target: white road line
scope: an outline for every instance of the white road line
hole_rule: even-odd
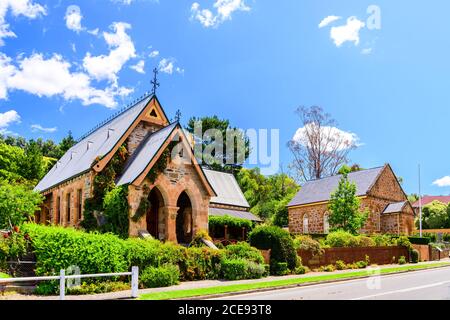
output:
[[[428,288],[441,286],[450,283],[450,281],[446,281],[444,282],[440,282],[426,285],[402,289],[375,294],[356,298],[350,299],[353,300],[361,300],[368,299],[381,296],[399,293],[403,293],[408,292],[415,291]]]

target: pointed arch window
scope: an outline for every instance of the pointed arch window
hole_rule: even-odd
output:
[[[309,218],[308,214],[304,214],[303,217],[303,234],[309,234]]]
[[[324,234],[328,234],[330,229],[329,220],[329,213],[327,212],[326,211],[323,217],[323,228]]]

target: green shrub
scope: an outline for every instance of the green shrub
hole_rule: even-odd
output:
[[[259,279],[265,277],[267,272],[265,266],[262,264],[258,264],[254,262],[246,260],[247,264],[246,277],[248,279]]]
[[[359,246],[362,247],[372,247],[376,245],[375,241],[372,238],[365,236],[362,235],[358,237],[359,242]]]
[[[405,256],[400,256],[400,258],[398,260],[398,264],[402,265],[407,263],[406,260]]]
[[[287,270],[294,270],[296,266],[296,259],[297,255],[294,247],[294,243],[289,233],[281,228],[273,226],[258,226],[249,235],[249,241],[251,246],[264,250],[271,249],[271,257],[270,261],[271,271],[272,274],[278,274],[278,263],[287,263]]]
[[[221,268],[222,274],[224,279],[229,280],[239,280],[246,279],[247,275],[248,262],[246,260],[242,259],[223,259],[221,264]]]
[[[114,235],[106,234],[84,233],[70,228],[54,227],[48,227],[35,224],[25,224],[22,229],[30,235],[33,251],[37,258],[36,272],[37,276],[59,274],[59,270],[66,269],[70,266],[78,266],[82,274],[111,273],[124,272],[129,271],[130,267],[127,261],[124,257],[124,241]]]
[[[320,267],[319,270],[322,272],[332,272],[336,270],[335,266],[331,264],[329,265]]]
[[[98,294],[103,293],[123,291],[130,290],[130,284],[122,282],[115,282],[107,281],[109,282],[92,283],[88,283],[84,282],[79,286],[72,287],[67,289],[67,294],[74,295],[79,295]]]
[[[391,237],[390,237],[387,235],[376,235],[371,238],[374,240],[376,246],[390,246],[391,244]]]
[[[220,271],[221,265],[221,261],[225,255],[224,251],[216,250],[204,247],[202,248],[191,248],[183,250],[183,256],[180,263],[181,278],[183,281],[204,280],[208,280],[219,279],[221,274]]]
[[[232,217],[228,215],[224,215],[226,216],[210,216],[209,219],[209,226],[210,228],[219,227],[223,227],[226,225],[231,228],[245,228],[249,231],[251,229],[253,224],[252,221],[245,219]]]
[[[363,269],[367,267],[368,265],[367,261],[360,261],[356,262],[356,266],[360,269]]]
[[[264,258],[259,250],[255,248],[250,246],[247,242],[241,242],[236,244],[227,246],[225,250],[227,258],[230,259],[239,259],[239,258],[251,261],[260,264],[264,264]]]
[[[347,269],[347,266],[345,262],[341,260],[337,260],[339,261],[336,261],[335,265],[337,270],[343,270]]]
[[[295,268],[294,273],[297,275],[301,275],[307,273],[307,269],[308,271],[307,267],[303,266],[299,266]]]
[[[294,246],[296,250],[304,250],[309,251],[314,255],[321,254],[323,253],[323,249],[321,247],[320,243],[312,238],[311,236],[304,235],[300,235],[295,237],[294,242]]]
[[[166,287],[178,284],[179,283],[180,273],[178,267],[174,265],[169,264],[158,267],[148,267],[144,270],[140,276],[140,282],[142,287],[147,288],[153,288]]]
[[[348,232],[340,230],[332,232],[327,236],[326,241],[326,243],[331,247],[354,247],[359,245],[358,238],[358,237]]]
[[[271,274],[278,276],[283,276],[289,274],[289,271],[288,264],[284,262],[278,262],[272,267],[271,265]]]
[[[197,232],[193,238],[190,244],[190,247],[206,247],[205,243],[203,242],[203,238],[204,240],[213,241],[209,234],[206,230],[201,230]]]
[[[408,237],[404,236],[401,236],[397,238],[395,242],[397,246],[403,246],[408,248],[409,250],[412,246],[411,243]]]
[[[128,238],[129,234],[129,215],[128,192],[128,185],[125,185],[114,188],[105,195],[103,203],[104,213],[106,219],[106,223],[101,227],[102,231],[106,233],[109,232],[113,233],[119,236],[124,239]]]
[[[415,249],[414,249],[410,251],[411,258],[411,262],[414,263],[418,263],[419,261],[419,252]]]

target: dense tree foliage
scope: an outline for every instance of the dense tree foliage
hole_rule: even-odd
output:
[[[0,229],[11,229],[15,226],[21,225],[25,221],[33,216],[36,211],[39,210],[39,205],[42,201],[42,196],[38,193],[34,192],[25,186],[6,183],[0,183]]]
[[[237,180],[251,208],[251,212],[266,220],[269,220],[279,226],[286,226],[288,223],[288,214],[286,205],[291,201],[300,188],[294,180],[287,175],[283,173],[270,176],[263,176],[258,168],[252,169],[241,169],[237,176]]]
[[[425,229],[433,229],[450,228],[450,206],[438,201],[434,201],[426,205],[422,209],[422,227]],[[419,225],[419,221],[417,221],[416,224]]]
[[[356,235],[364,225],[368,216],[367,212],[360,212],[360,201],[358,197],[356,197],[356,185],[348,180],[347,174],[344,174],[339,182],[338,187],[331,195],[329,206],[330,213],[329,218],[329,222],[332,230],[343,230]]]
[[[189,120],[186,130],[192,134],[198,146],[201,145],[202,164],[212,169],[235,173],[240,169],[250,153],[250,142],[243,132],[235,127],[231,127],[229,120],[224,119],[220,119],[216,116],[204,117],[198,118],[194,117]],[[221,136],[216,136],[212,130],[218,130],[215,132]],[[196,149],[196,157],[199,158],[199,153]]]

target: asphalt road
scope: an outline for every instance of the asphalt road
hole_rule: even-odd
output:
[[[325,284],[321,284],[309,286],[246,294],[237,295],[219,298],[222,300],[450,300],[450,267],[431,270],[418,271],[394,275],[376,276],[370,278]]]

